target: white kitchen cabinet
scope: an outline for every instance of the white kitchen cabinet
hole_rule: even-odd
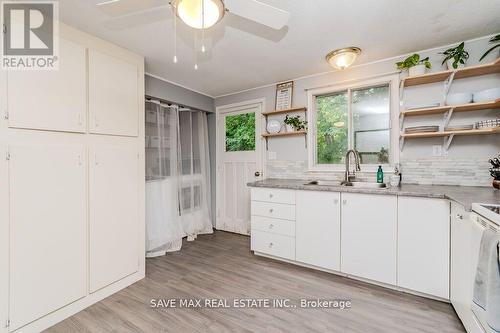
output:
[[[340,218],[340,193],[332,192],[297,191],[296,196],[296,260],[308,264],[332,270],[340,270]]]
[[[5,323],[8,319],[9,286],[8,282],[9,276],[9,205],[8,170],[7,147],[3,146],[0,146],[0,223],[0,323]],[[4,333],[8,330],[1,325],[0,326],[0,332]]]
[[[138,185],[139,181],[139,164],[137,147],[135,143],[130,145],[110,146],[105,147],[101,145],[90,149],[90,168],[89,172],[90,200],[90,291],[94,292],[118,280],[138,271],[139,259],[139,251],[138,244],[140,232],[139,201]]]
[[[87,241],[86,215],[86,156],[84,147],[76,145],[41,146],[27,145],[25,146],[10,146],[9,176],[10,204],[10,330],[14,330],[79,299],[86,295],[86,265]]]
[[[138,69],[135,65],[114,57],[91,49],[89,52],[89,113],[90,133],[130,136],[137,136],[138,134]]]
[[[397,201],[397,196],[342,193],[341,251],[341,271],[348,274],[385,283],[395,285],[396,279]]]
[[[471,308],[473,293],[473,287],[475,276],[475,272],[473,269],[473,251],[471,243],[473,232],[473,223],[470,219],[470,214],[460,205],[452,202],[451,207],[451,253],[450,300],[457,314],[461,320],[468,333],[472,333],[481,332],[472,314]]]
[[[406,197],[399,197],[398,202],[398,286],[449,300],[449,270],[450,218],[450,201],[435,199]]]
[[[61,38],[60,45],[59,70],[19,71],[8,71],[8,83],[7,88],[8,98],[8,127],[74,132],[85,132],[86,128],[87,91],[86,86],[86,50],[84,46]]]

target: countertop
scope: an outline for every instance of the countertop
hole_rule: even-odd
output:
[[[372,189],[356,188],[343,186],[305,185],[309,180],[275,179],[266,179],[264,180],[248,183],[247,185],[251,187],[257,187],[301,190],[325,191],[389,195],[406,196],[431,198],[446,199],[459,203],[468,211],[472,211],[472,203],[500,204],[500,191],[493,188],[483,187],[456,186],[438,185],[424,185],[402,184],[398,187],[385,189]]]

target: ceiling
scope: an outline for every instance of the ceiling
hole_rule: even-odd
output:
[[[180,62],[173,64],[174,46],[173,17],[166,0],[154,0],[165,5],[139,14],[112,18],[99,11],[94,5],[103,0],[60,0],[60,15],[63,22],[137,52],[146,58],[146,72],[213,97],[246,89],[331,70],[323,57],[332,49],[350,46],[360,46],[364,51],[356,63],[359,64],[495,33],[500,32],[500,0],[436,0],[418,1],[384,0],[259,0],[290,12],[291,18],[287,26],[278,32],[236,16],[226,15],[222,21],[205,33],[208,51],[198,55],[199,70],[194,70],[195,59],[193,31],[178,21],[177,55]]]

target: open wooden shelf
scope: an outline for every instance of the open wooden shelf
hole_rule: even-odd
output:
[[[495,128],[477,129],[473,130],[451,131],[432,132],[426,133],[419,133],[401,134],[401,137],[406,138],[425,138],[440,137],[444,137],[453,135],[457,136],[474,135],[480,135],[493,134],[500,133],[500,127],[493,127]]]
[[[273,134],[266,133],[261,135],[266,138],[273,137],[292,136],[298,135],[307,134],[307,131],[305,130],[301,130],[299,131],[288,132],[284,132]]]
[[[489,102],[472,103],[466,104],[446,106],[441,106],[429,108],[406,110],[402,111],[402,114],[406,116],[415,116],[422,115],[437,114],[444,113],[452,109],[454,112],[458,112],[475,111],[480,110],[495,109],[500,108],[500,99]]]
[[[449,78],[452,73],[455,73],[454,79],[459,79],[489,74],[500,73],[500,58],[498,58],[492,63],[483,65],[479,65],[468,67],[463,68],[455,70],[449,70],[443,71],[405,78],[403,81],[403,86],[406,87],[431,83],[442,82]]]
[[[307,108],[305,107],[300,107],[296,108],[293,108],[281,110],[275,110],[267,112],[264,112],[261,114],[265,116],[274,115],[286,113],[299,112],[303,112],[307,111]]]

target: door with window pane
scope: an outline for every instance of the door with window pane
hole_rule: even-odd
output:
[[[246,184],[262,178],[261,156],[260,149],[260,125],[261,103],[236,108],[226,109],[220,115],[218,124],[219,156],[217,196],[217,229],[246,235],[250,235],[250,191]]]

